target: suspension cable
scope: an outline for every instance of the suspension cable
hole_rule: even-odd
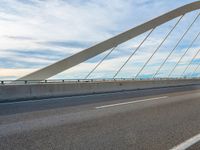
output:
[[[182,77],[184,75],[186,71],[192,63],[193,61],[197,56],[200,52],[200,49],[199,49],[192,59],[191,59],[189,63],[181,75]]]
[[[200,31],[191,43],[187,49],[178,61],[169,74],[168,77],[170,77],[176,68],[184,57],[191,48],[199,36],[200,35]]]
[[[200,12],[195,19],[195,21],[192,22],[192,23],[185,32],[179,40],[175,46],[169,54],[164,61],[160,66],[154,75],[153,78],[155,78],[155,76],[159,73],[161,69],[164,65],[168,59],[172,54],[178,46],[179,44],[188,32],[196,20],[196,18],[198,18],[198,17],[200,14]],[[185,14],[181,17],[183,18],[183,17]]]
[[[137,78],[146,66],[152,58],[160,48],[166,40],[176,27],[182,18],[183,17],[180,17],[173,27],[168,33],[159,45],[151,56],[143,66],[140,71],[139,71],[135,77],[136,78]]]
[[[128,58],[125,62],[119,69],[115,74],[113,77],[114,79],[116,77],[123,68],[129,61],[140,48],[143,44],[148,38],[154,30],[156,28],[153,28],[143,40],[135,50]]]
[[[194,73],[195,75],[195,72],[199,69],[200,65],[200,62],[194,70],[192,74],[191,72],[191,76],[193,76]]]
[[[109,52],[109,53],[104,56],[102,60],[101,58],[101,61],[88,73],[90,74],[86,74],[88,75],[83,79],[87,79],[97,68],[100,64],[102,64],[103,61],[115,50],[117,46],[113,47]]]

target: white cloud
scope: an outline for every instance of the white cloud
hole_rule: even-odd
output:
[[[32,1],[34,2],[13,0],[2,0],[0,7],[0,59],[13,61],[13,68],[20,69],[28,69],[33,66],[27,66],[31,63],[37,62],[39,64],[36,69],[43,67],[55,61],[51,59],[49,55],[41,55],[36,57],[32,55],[18,55],[17,50],[28,52],[29,51],[41,52],[50,50],[61,54],[54,59],[58,60],[82,50],[88,47],[75,47],[44,44],[53,41],[59,41],[64,42],[69,41],[77,43],[89,43],[90,46],[131,28],[161,14],[184,4],[191,2],[190,0],[183,1],[181,0],[177,0],[176,2],[152,0],[129,0],[125,1],[121,0],[104,1],[98,0],[90,0],[86,1],[78,0],[74,1],[62,0]],[[106,60],[99,69],[99,74],[105,74],[104,71],[113,72],[121,65],[131,52],[129,49],[135,49],[144,36],[141,36],[121,46],[118,51],[115,52],[115,57]],[[170,29],[167,24],[160,32],[156,33],[142,48],[138,54],[133,58],[134,62],[136,61],[140,63],[147,59],[155,48],[155,44],[161,42],[160,34],[163,34],[164,29]],[[91,62],[86,62],[74,68],[75,69],[78,77],[83,72],[87,73],[95,64]],[[73,68],[59,76],[63,78],[72,76]],[[151,63],[157,63],[164,57],[167,52],[159,53],[158,58]],[[25,75],[27,71],[24,71],[14,74],[19,77]],[[0,68],[8,69],[11,67],[1,63]],[[170,45],[174,40],[173,36],[165,45]],[[13,74],[10,70],[5,70],[6,74]],[[132,71],[136,71],[131,69],[131,61],[127,66]],[[0,77],[5,75],[0,72]],[[88,71],[84,69],[88,67]],[[191,38],[187,38],[188,41]],[[123,56],[120,59],[119,56]],[[19,64],[20,62],[24,64]]]

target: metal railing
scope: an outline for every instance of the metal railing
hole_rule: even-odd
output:
[[[100,82],[98,83],[105,82],[110,82],[117,81],[115,82],[122,81],[144,81],[155,80],[153,81],[162,80],[174,80],[191,79],[200,79],[199,77],[178,77],[176,78],[136,78],[109,78],[101,79],[103,78],[87,79],[51,79],[42,81],[38,80],[6,80],[0,80],[0,84],[1,86],[6,85],[22,85],[39,84],[56,84],[69,83],[67,84],[73,83],[71,84],[80,83],[85,83],[90,82],[88,83],[96,82]]]

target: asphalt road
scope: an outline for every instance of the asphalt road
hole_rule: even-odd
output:
[[[161,150],[176,149],[182,144],[187,146],[189,150],[200,150],[200,90],[199,86],[187,86],[185,87],[178,87],[157,89],[121,92],[115,93],[108,93],[96,95],[71,97],[47,99],[34,101],[25,101],[9,103],[0,103],[0,150],[87,150]]]

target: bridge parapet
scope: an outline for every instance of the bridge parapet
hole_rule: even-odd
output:
[[[0,86],[0,102],[5,102],[17,100],[24,100],[48,98],[58,97],[69,96],[85,95],[90,94],[104,93],[113,92],[127,91],[134,90],[142,89],[163,88],[177,86],[196,85],[200,85],[200,79],[167,79],[165,80],[116,80],[118,81],[111,80],[103,81],[81,82],[71,82],[63,83],[65,82],[59,83],[51,83],[41,84],[41,83],[18,85],[4,85]]]

